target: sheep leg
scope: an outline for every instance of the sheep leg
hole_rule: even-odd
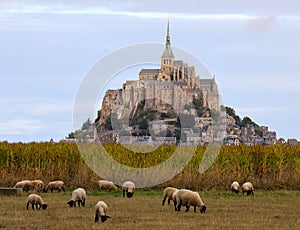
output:
[[[32,202],[32,208],[34,211],[34,204]]]
[[[65,189],[62,185],[62,189],[65,193]]]
[[[26,207],[27,209],[28,211],[29,203],[28,201]]]
[[[82,202],[81,200],[82,207],[86,206],[85,205],[85,200],[84,198]]]
[[[177,202],[176,201],[172,202],[174,203],[175,211],[177,211]]]
[[[162,205],[164,205],[166,199],[165,197],[162,201]]]
[[[177,211],[179,212],[181,208],[181,203],[180,201],[177,207]]]
[[[125,197],[125,190],[123,190],[123,197]]]
[[[189,210],[190,206],[188,205],[186,205],[186,209],[185,212],[189,212]]]
[[[82,200],[78,200],[78,205],[80,208],[81,201]]]
[[[196,212],[196,206],[194,206],[194,212]]]
[[[170,205],[170,198],[168,198],[168,205]]]

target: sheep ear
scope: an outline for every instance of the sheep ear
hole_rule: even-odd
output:
[[[110,216],[106,216],[108,218],[112,218]]]

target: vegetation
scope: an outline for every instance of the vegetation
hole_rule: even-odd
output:
[[[184,170],[171,180],[166,182],[158,187],[169,185],[180,187],[187,187],[199,190],[227,189],[232,180],[237,180],[242,183],[247,180],[252,181],[255,187],[259,189],[271,190],[278,189],[300,189],[300,148],[296,147],[283,145],[263,146],[258,145],[249,147],[250,146],[223,146],[214,163],[205,173],[199,173],[198,169],[206,149],[205,147],[198,147],[193,157]],[[93,172],[85,163],[78,151],[76,144],[60,143],[28,143],[30,144],[16,143],[0,142],[0,186],[12,186],[18,181],[24,179],[41,179],[46,183],[51,180],[61,179],[65,182],[68,188],[73,188],[79,186],[92,189],[97,187],[96,182],[100,177]],[[142,168],[154,166],[166,160],[172,156],[177,147],[175,146],[161,146],[149,153],[135,153],[120,145],[114,144],[108,144],[104,146],[106,150],[115,160],[129,166]],[[83,144],[88,146],[93,144]]]
[[[229,192],[199,192],[207,207],[206,214],[194,213],[192,207],[188,213],[184,212],[184,208],[177,214],[174,210],[172,205],[161,206],[162,194],[162,190],[154,191],[143,191],[137,190],[132,199],[122,198],[121,191],[107,192],[88,192],[87,202],[85,208],[69,208],[66,202],[71,198],[71,192],[61,193],[45,193],[41,194],[45,202],[49,205],[47,210],[26,210],[26,193],[18,197],[1,197],[0,208],[0,228],[7,229],[122,229],[160,229],[164,230],[185,229],[241,229],[245,230],[260,229],[299,229],[300,201],[300,191],[276,191],[272,192],[260,191],[256,192],[254,197],[249,197],[233,194]],[[108,215],[112,217],[104,223],[94,223],[94,206],[100,200],[104,201],[109,205]]]

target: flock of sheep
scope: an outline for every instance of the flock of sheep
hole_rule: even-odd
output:
[[[162,204],[163,206],[168,198],[168,205],[173,200],[175,211],[179,212],[182,206],[186,207],[186,212],[190,211],[189,210],[190,206],[194,206],[194,212],[196,212],[197,206],[202,214],[206,212],[206,207],[200,196],[198,192],[192,191],[188,189],[179,189],[172,187],[168,187],[164,189]],[[14,188],[20,188],[24,191],[28,192],[29,190],[33,190],[39,192],[44,192],[56,190],[60,192],[61,190],[65,192],[64,183],[63,181],[54,181],[50,182],[45,186],[41,180],[22,180],[24,181],[17,182]],[[79,208],[80,206],[84,207],[86,199],[86,191],[82,188],[76,188],[72,193],[71,200],[66,203],[71,207],[76,207],[76,203],[77,201]],[[48,205],[43,201],[42,197],[36,194],[30,194],[27,199],[26,207],[28,211],[30,203],[33,209],[43,209],[43,210],[47,209]],[[111,217],[107,215],[108,205],[103,201],[99,201],[95,206],[95,222],[99,222],[99,218],[103,222],[104,222]],[[134,192],[135,188],[135,184],[131,181],[125,181],[122,186],[123,197],[127,196],[129,198],[133,197]],[[99,180],[98,185],[100,190],[104,189],[109,191],[113,190],[117,190],[118,188],[113,182],[105,180]],[[242,194],[246,193],[248,195],[254,195],[254,190],[253,185],[249,182],[245,182],[241,187]],[[238,182],[234,181],[231,185],[230,190],[238,194],[240,190],[240,186]]]

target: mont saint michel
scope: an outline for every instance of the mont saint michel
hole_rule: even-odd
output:
[[[160,58],[160,68],[156,69],[141,69],[139,73],[139,80],[128,80],[122,84],[122,88],[114,90],[108,90],[103,98],[102,107],[96,122],[99,138],[101,142],[123,142],[131,143],[147,141],[150,136],[156,135],[151,141],[159,140],[163,138],[164,142],[173,144],[179,141],[178,137],[178,133],[180,129],[178,122],[178,113],[182,114],[183,118],[191,120],[189,125],[185,128],[185,137],[180,142],[187,142],[191,136],[197,142],[205,142],[205,137],[209,132],[210,114],[211,110],[218,111],[220,106],[219,101],[218,87],[214,78],[208,79],[202,79],[195,70],[195,67],[190,65],[183,60],[177,60],[172,50],[170,31],[168,21],[165,46]],[[117,122],[123,120],[128,117],[129,122]],[[113,118],[114,122],[110,122]]]

